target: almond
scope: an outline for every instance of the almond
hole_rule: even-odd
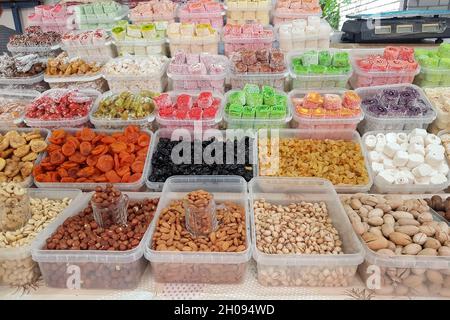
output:
[[[405,246],[413,242],[410,236],[406,234],[398,232],[394,232],[389,235],[389,239],[397,245]]]

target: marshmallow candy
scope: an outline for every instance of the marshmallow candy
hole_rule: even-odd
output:
[[[424,138],[428,135],[427,131],[424,129],[418,128],[411,130],[410,136],[422,136]]]
[[[385,135],[386,138],[386,142],[389,143],[397,143],[397,134],[392,132],[390,132]]]
[[[445,158],[444,154],[440,153],[433,152],[429,152],[426,156],[425,158],[425,162],[431,166],[435,168],[439,168],[439,166],[443,163],[444,163]]]
[[[424,163],[424,156],[420,154],[409,154],[408,158],[409,158],[407,165],[408,168],[412,169]]]
[[[407,151],[408,149],[409,144],[406,142],[402,143],[401,142],[400,147],[402,151]]]
[[[369,157],[370,161],[375,162],[382,162],[383,160],[383,159],[380,154],[379,152],[375,151],[370,151],[369,153]]]
[[[428,177],[432,175],[433,170],[431,166],[425,163],[423,163],[413,169],[412,172],[413,173],[415,177],[421,178],[424,177]]]
[[[433,134],[428,134],[425,138],[425,145],[427,146],[431,144],[438,145],[442,144],[441,143],[441,139],[437,136]]]
[[[425,185],[429,185],[430,183],[430,177],[424,177],[420,178],[416,177],[414,181],[414,184]]]
[[[397,136],[397,140],[396,142],[401,145],[404,143],[408,143],[408,136],[407,134],[402,132],[403,133],[398,133]]]
[[[383,170],[385,171],[381,171],[375,178],[376,182],[380,184],[393,184],[395,181],[395,177],[387,170]]]
[[[447,181],[447,177],[445,175],[438,173],[430,178],[430,183],[433,184],[437,185],[446,183]]]
[[[386,138],[386,136],[382,133],[378,133],[377,135],[376,133],[377,142],[383,142],[385,144],[387,143]]]
[[[392,159],[386,158],[384,159],[383,160],[383,165],[385,169],[395,169],[396,166],[394,164]]]
[[[372,171],[377,174],[383,171],[384,169],[384,165],[382,163],[374,162],[373,162],[371,166],[372,167]]]
[[[414,143],[415,144],[410,144],[408,148],[408,152],[411,154],[420,154],[424,156],[425,154],[425,150],[424,146],[420,144]]]
[[[377,138],[373,135],[367,135],[365,139],[365,144],[369,150],[370,150],[374,149],[377,143]]]
[[[411,136],[409,140],[409,143],[412,144],[418,144],[423,146],[425,143],[424,138],[421,136]]]
[[[442,162],[438,169],[438,171],[439,173],[444,175],[447,176],[449,172],[449,168],[447,164],[448,163]]]
[[[428,144],[425,149],[426,153],[433,152],[440,153],[444,154],[445,153],[445,149],[442,145],[438,144],[440,145],[432,144]]]
[[[403,167],[408,163],[409,159],[408,153],[404,151],[400,150],[396,152],[396,153],[393,160],[393,165],[396,167]]]
[[[398,176],[397,176],[394,182],[394,184],[401,185],[409,184],[411,183],[408,178],[400,175]]]
[[[408,179],[408,183],[412,184],[413,183],[414,183],[415,176],[413,175],[409,169],[404,168],[400,170],[399,175],[407,179]]]
[[[375,147],[375,151],[381,153],[382,153],[384,149],[386,144],[385,143],[381,141],[377,141],[377,143]]]
[[[384,147],[382,152],[391,158],[392,158],[395,156],[396,152],[400,150],[400,145],[399,145],[395,142],[388,142]]]

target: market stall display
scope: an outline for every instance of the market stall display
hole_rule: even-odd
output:
[[[315,16],[318,18],[320,18],[322,11],[318,0],[284,0],[282,1],[276,1],[275,7],[273,11],[273,24],[276,25],[289,22],[293,20],[307,18],[311,16]]]
[[[247,192],[245,180],[241,177],[232,176],[204,177],[189,176],[185,177],[171,177],[166,181],[155,217],[156,221],[146,239],[145,257],[150,261],[153,273],[157,282],[186,283],[208,283],[213,284],[224,283],[228,284],[242,282],[251,254],[250,220],[247,201]],[[180,238],[170,242],[166,235],[172,230],[180,233]],[[201,236],[194,237],[189,231],[188,227],[194,225],[194,231],[201,231]],[[211,229],[211,223],[216,219],[215,227]]]
[[[226,0],[227,14],[227,23],[234,24],[242,24],[250,22],[255,22],[259,23],[263,25],[269,25],[270,19],[270,14],[272,7],[272,2],[269,0],[246,0],[242,1],[234,0]]]
[[[225,82],[229,66],[229,62],[227,58],[223,56],[213,54],[203,53],[198,54],[181,51],[177,51],[176,53],[172,53],[173,57],[170,62],[167,71],[167,75],[170,81],[170,84],[173,90],[178,91],[213,91],[224,94],[225,89]]]
[[[278,90],[284,91],[286,84],[288,75],[286,63],[284,55],[280,50],[271,48],[272,49],[246,50],[241,50],[237,52],[233,52],[230,57],[230,61],[231,65],[230,70],[230,82],[232,89],[242,89],[247,84],[255,84],[261,86],[265,85],[274,87]]]
[[[116,57],[117,53],[113,45],[110,37],[106,31],[102,29],[94,29],[96,30],[80,31],[73,31],[65,33],[62,37],[62,48],[68,53],[69,57],[76,57],[88,60],[96,60],[101,62],[105,62],[112,58]]]
[[[261,89],[258,85],[250,84],[246,84],[242,90],[231,90],[226,93],[226,104],[224,116],[224,120],[228,129],[249,129],[272,128],[286,128],[292,118],[292,113],[286,93],[269,86],[262,86]]]
[[[415,80],[415,84],[416,84],[422,87],[431,87],[450,86],[450,77],[447,75],[450,70],[450,46],[443,42],[437,49],[429,50],[419,48],[415,50],[415,56],[421,67],[420,71]]]
[[[51,31],[59,33],[63,33],[73,29],[72,18],[73,13],[70,11],[66,5],[58,4],[53,5],[38,5],[34,8],[34,12],[28,15],[28,21],[31,26],[38,26],[45,32]]]
[[[122,5],[114,1],[96,1],[93,3],[89,3],[77,5],[74,8],[75,24],[78,29],[85,30],[90,30],[98,28],[109,29],[118,21],[127,17],[129,11],[128,6]]]
[[[287,53],[293,50],[318,49],[328,49],[330,45],[330,37],[332,32],[332,28],[326,21],[314,16],[311,16],[306,19],[298,19],[276,26],[275,30],[280,49],[284,52]]]
[[[13,55],[18,54],[37,54],[42,57],[46,57],[58,55],[59,51],[61,39],[61,34],[51,31],[44,32],[40,27],[31,26],[27,28],[23,34],[12,35],[9,40],[7,47],[8,51],[12,53]]]
[[[368,131],[381,130],[410,130],[416,128],[427,128],[428,125],[433,122],[436,117],[436,112],[422,90],[418,87],[414,85],[404,84],[394,84],[383,86],[373,86],[369,88],[361,88],[356,90],[362,101],[361,105],[364,111],[365,116],[359,127],[360,132],[363,134]]]
[[[361,87],[366,87],[393,84],[412,83],[415,77],[420,71],[420,67],[414,56],[414,48],[408,47],[387,47],[384,49],[356,49],[351,51],[351,61],[353,73],[349,81],[354,90]]]
[[[381,287],[374,290],[377,294],[386,295],[419,296],[437,296],[450,297],[450,291],[447,283],[449,279],[448,268],[450,249],[447,245],[449,237],[449,225],[440,219],[438,215],[432,213],[426,202],[422,199],[412,197],[406,200],[393,196],[360,194],[351,196],[342,196],[341,199],[348,216],[352,223],[355,232],[359,235],[365,251],[365,260],[359,269],[359,273],[365,281],[369,275],[368,270],[370,266],[377,266],[381,272]]]
[[[167,84],[166,71],[169,60],[167,57],[158,55],[154,55],[146,57],[138,57],[134,56],[117,58],[109,60],[104,66],[102,71],[104,78],[108,81],[108,85],[111,91],[115,92],[130,91],[138,91],[149,90],[153,92],[163,92]]]
[[[39,56],[38,54],[29,54],[10,56],[6,53],[0,56],[0,84],[18,84],[31,85],[39,82],[43,80],[43,73],[45,69],[45,64]]]
[[[437,88],[424,88],[423,91],[435,110],[437,115],[435,120],[432,124],[439,130],[446,130],[450,129],[450,87],[439,87]]]
[[[20,125],[22,123],[24,114],[27,106],[32,100],[39,96],[39,92],[32,90],[0,90],[0,125],[6,127],[12,127]]]
[[[179,6],[177,15],[181,23],[195,23],[193,24],[205,23],[210,24],[213,28],[217,29],[221,29],[223,27],[225,11],[223,4],[221,2],[212,0],[190,0],[183,4]]]
[[[352,74],[352,69],[349,58],[349,51],[332,49],[319,51],[314,50],[296,51],[292,51],[288,53],[287,58],[293,89],[317,89],[346,88],[348,80]]]
[[[177,4],[169,0],[152,0],[148,1],[138,2],[136,6],[130,10],[129,15],[129,19],[135,24],[156,22],[158,21],[171,22],[175,22],[176,12],[177,8]]]
[[[134,126],[129,126],[121,130],[95,130],[86,127],[82,129],[57,129],[52,131],[48,139],[50,143],[46,153],[38,165],[34,167],[33,172],[36,185],[41,188],[76,188],[84,190],[93,190],[98,186],[103,186],[107,183],[112,183],[121,190],[127,190],[138,191],[143,185],[149,160],[148,155],[152,133],[148,131],[142,131]]]
[[[170,52],[174,53],[178,51],[182,51],[186,53],[203,53],[218,54],[219,48],[219,34],[217,30],[212,27],[210,23],[201,23],[197,24],[187,23],[170,23],[167,28],[167,35],[169,43]]]
[[[374,186],[379,193],[435,193],[443,190],[447,188],[449,184],[449,169],[447,160],[445,157],[445,149],[440,138],[434,134],[430,134],[424,129],[414,129],[411,131],[370,131],[363,135],[363,144],[370,161],[370,168],[374,177]]]
[[[311,130],[318,129],[326,129],[331,131],[337,129],[341,129],[356,130],[357,124],[365,117],[361,107],[361,99],[355,91],[341,90],[321,90],[317,91],[293,90],[289,93],[289,97],[293,110],[293,119],[292,126],[301,129],[307,129]]]

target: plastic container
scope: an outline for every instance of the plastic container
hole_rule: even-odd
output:
[[[11,45],[9,42],[7,45],[7,50],[13,54],[13,55],[24,54],[33,54],[31,53],[37,54],[42,57],[56,57],[61,51],[61,47],[59,43],[51,46],[21,46]]]
[[[146,56],[159,54],[163,55],[167,55],[166,48],[166,41],[163,37],[159,39],[138,39],[134,40],[113,41],[116,46],[120,57],[121,56],[126,56],[130,55],[141,56]]]
[[[365,253],[365,261],[358,267],[358,272],[364,283],[378,295],[401,296],[422,296],[420,297],[435,296],[448,297],[448,285],[446,290],[432,282],[428,279],[443,279],[441,280],[435,280],[442,284],[443,280],[448,283],[450,276],[450,256],[414,256],[410,255],[398,256],[388,256],[379,254],[368,248],[364,241],[360,237]],[[407,279],[415,281],[417,276],[421,280],[415,285],[409,285],[409,291],[405,284]],[[446,221],[444,220],[431,210],[434,220],[439,221]],[[377,276],[374,279],[373,275]]]
[[[78,284],[80,289],[131,289],[136,288],[147,266],[147,261],[143,258],[144,246],[147,242],[143,241],[134,249],[125,251],[68,250],[43,250],[44,243],[57,229],[66,219],[77,214],[89,205],[92,194],[88,193],[83,195],[79,198],[43,232],[37,237],[32,246],[32,256],[34,261],[38,262],[42,273],[45,284],[49,287],[76,289]],[[143,200],[149,198],[160,198],[160,193],[138,193],[132,192],[127,194],[131,200]]]
[[[29,77],[22,77],[6,78],[0,77],[0,84],[7,85],[32,85],[40,82],[44,80],[44,72],[43,72],[36,75]]]
[[[82,30],[89,29],[93,29],[103,27],[106,29],[111,29],[112,27],[117,21],[122,20],[128,16],[129,10],[128,5],[122,5],[120,9],[115,12],[114,16],[110,16],[110,14],[105,14],[104,17],[98,16],[94,14],[85,15],[81,16],[77,14],[74,15],[73,20],[77,28]]]
[[[287,112],[285,117],[280,119],[261,119],[255,118],[251,119],[243,118],[231,118],[225,111],[223,117],[225,124],[226,122],[227,129],[256,129],[267,128],[271,129],[280,128],[289,128],[289,123],[292,119],[292,108],[290,105],[291,103],[287,96],[287,94],[281,91],[276,91],[276,93],[285,96],[287,99],[287,103],[286,110]],[[228,104],[229,96],[233,93],[241,90],[229,90],[225,95],[226,104]]]
[[[8,119],[1,114],[0,115],[0,127],[4,128],[7,127],[14,127],[19,125],[22,123],[26,107],[24,103],[29,103],[41,94],[34,90],[0,90],[0,108],[4,108],[2,102],[7,101],[15,102],[13,101],[22,102],[24,107],[22,112],[19,112],[18,116],[14,119]],[[12,112],[8,112],[9,115]]]
[[[155,111],[156,115],[156,121],[159,127],[172,130],[180,128],[189,128],[187,129],[201,128],[205,130],[213,128],[218,128],[223,118],[224,109],[225,103],[225,98],[221,94],[213,93],[213,98],[217,98],[221,99],[221,104],[218,110],[217,110],[215,118],[211,119],[195,120],[188,120],[170,119],[164,118],[159,115],[158,111]],[[192,92],[174,91],[168,92],[168,93],[172,101],[176,101],[175,100],[177,96],[183,94],[187,94],[196,99],[201,92]]]
[[[98,108],[101,101],[106,98],[115,94],[110,91],[108,91],[97,98],[94,105],[91,109],[89,117],[90,121],[95,127],[97,129],[119,129],[124,128],[130,125],[139,126],[137,127],[151,129],[155,118],[156,109],[149,115],[141,119],[130,119],[126,120],[118,119],[110,119],[95,117],[94,115]]]
[[[245,37],[241,35],[240,36],[224,35],[222,40],[224,44],[224,52],[226,56],[230,56],[231,53],[244,49],[255,50],[262,49],[264,48],[268,49],[272,48],[273,43],[275,39],[275,35],[273,33],[271,36],[257,37]],[[270,30],[273,32],[273,26],[265,26],[263,30]]]
[[[270,25],[270,12],[272,8],[272,1],[268,0],[266,1],[226,1],[227,9],[227,23],[234,24],[242,24],[250,22],[254,22],[259,23],[263,25]]]
[[[210,139],[212,137],[216,136],[216,132],[217,133],[222,136],[223,141],[232,141],[235,137],[240,139],[247,136],[254,139],[252,148],[248,151],[251,152],[253,161],[252,165],[253,173],[254,177],[258,175],[257,156],[257,140],[255,132],[251,131],[240,131],[236,132],[225,130],[215,130],[211,131],[209,130],[204,132],[201,137],[203,141]],[[173,135],[173,130],[165,128],[157,130],[151,140],[150,154],[150,158],[153,158],[153,156],[156,151],[157,146],[159,142],[160,138],[169,138],[173,141],[180,141],[183,137],[179,135]],[[151,161],[147,170],[146,185],[150,190],[161,191],[164,185],[164,182],[152,181],[149,180],[149,176],[152,171],[153,166]],[[194,131],[190,130],[181,132],[181,134],[189,133],[191,141],[195,141],[198,137],[198,131],[194,137]]]
[[[117,51],[112,41],[107,41],[103,44],[76,45],[73,44],[69,45],[63,45],[62,49],[68,53],[69,57],[78,57],[84,60],[92,61],[96,61],[104,63],[108,61],[113,58],[117,57]]]
[[[148,74],[142,75],[120,74],[108,74],[104,69],[103,74],[104,78],[108,81],[108,85],[111,91],[115,92],[130,91],[134,92],[138,91],[147,90],[152,91],[158,93],[164,91],[167,85],[167,79],[165,75],[166,71],[169,61],[168,61],[162,65],[160,69]],[[109,61],[119,62],[121,60],[128,59],[125,57],[120,57]],[[133,57],[133,59],[145,59],[145,57]]]
[[[327,117],[315,118],[309,117],[311,118],[304,117],[297,113],[295,105],[291,102],[293,98],[303,98],[310,90],[292,90],[288,95],[289,102],[292,108],[293,119],[292,123],[292,128],[313,130],[317,129],[322,130],[356,130],[358,123],[363,120],[364,116],[364,112],[361,107],[361,112],[359,116],[355,116],[343,118],[333,118]],[[315,90],[313,91],[322,94],[336,94],[341,96],[348,90],[340,89],[334,90]]]
[[[316,16],[321,17],[322,15],[322,11],[320,8],[318,12],[309,13],[305,12],[306,13],[285,12],[280,12],[279,8],[274,8],[272,12],[273,25],[276,26],[280,24],[290,22],[293,20],[302,19],[306,19],[310,16]]]
[[[243,178],[235,176],[217,176],[213,177],[203,176],[189,176],[183,177],[175,176],[166,180],[161,198],[150,231],[143,240],[146,244],[145,251],[145,258],[150,261],[155,282],[189,283],[231,284],[243,282],[247,266],[251,256],[250,216],[249,218],[247,195],[247,184]],[[176,252],[151,250],[153,235],[162,210],[168,206],[171,201],[180,199],[186,194],[198,188],[212,193],[216,202],[231,201],[245,208],[246,214],[246,251],[234,253],[228,252]]]
[[[0,248],[0,285],[15,286],[23,286],[35,283],[39,278],[41,274],[38,264],[32,260],[31,248],[34,241],[30,244],[25,246],[10,248]],[[74,203],[81,195],[81,190],[57,190],[51,189],[45,190],[33,189],[29,189],[28,193],[31,198],[36,198],[59,199],[70,198]],[[38,235],[46,231],[48,228],[44,228]],[[60,216],[64,214],[61,212]]]
[[[289,74],[288,71],[280,73],[237,73],[231,72],[229,76],[231,87],[233,89],[241,89],[247,84],[255,84],[259,86],[270,86],[280,91],[284,91]]]
[[[288,36],[280,31],[280,25],[275,25],[274,29],[275,31],[276,37],[279,43],[279,47],[285,54],[291,51],[300,50],[325,50],[329,49],[330,45],[330,40],[332,33],[332,28],[326,20],[321,20],[319,29],[315,29],[315,33],[311,33],[307,31],[301,36],[294,36],[291,31]],[[303,20],[307,20],[305,17]],[[284,24],[288,22],[282,23]]]
[[[50,135],[50,131],[44,128],[15,128],[13,127],[9,128],[5,127],[1,127],[0,130],[0,134],[5,134],[10,131],[16,131],[20,134],[21,133],[30,133],[35,131],[39,131],[43,139],[48,143],[48,139]],[[32,175],[30,175],[21,183],[20,184],[22,187],[27,188],[31,187],[33,184],[33,179]],[[34,166],[40,162],[44,154],[44,153],[41,152],[33,163],[35,165]]]
[[[192,37],[188,39],[179,38],[179,39],[170,38],[168,41],[171,54],[173,54],[179,51],[183,51],[186,53],[206,53],[218,55],[219,51],[219,37],[218,33],[215,34],[208,37]]]
[[[445,141],[442,141],[443,146],[447,149],[446,150],[445,154],[448,162],[450,163],[450,141],[446,142],[448,140],[443,140]],[[441,130],[443,131],[439,131],[437,134],[441,140],[446,135],[450,134],[450,130]]]
[[[365,106],[362,104],[361,108],[363,109],[365,114],[364,119],[360,124],[358,128],[361,134],[363,134],[369,131],[380,130],[411,130],[415,128],[422,128],[426,129],[428,125],[432,123],[436,117],[436,112],[432,106],[432,105],[420,87],[410,84],[390,84],[392,85],[380,86],[373,86],[369,88],[358,88],[356,91],[361,98],[363,100],[367,98],[375,96],[378,92],[384,89],[395,89],[412,88],[416,90],[420,93],[420,99],[424,100],[431,110],[428,115],[415,117],[402,116],[396,117],[377,117],[367,111]]]
[[[181,23],[209,23],[214,28],[218,30],[222,28],[224,24],[224,20],[223,18],[225,15],[225,11],[222,4],[222,10],[218,12],[198,12],[198,13],[186,11],[187,7],[187,4],[180,6],[177,11],[177,17]]]
[[[70,189],[80,189],[84,191],[90,191],[95,190],[96,186],[106,187],[107,183],[73,183],[51,182],[39,182],[34,179],[35,185],[39,188],[47,188]],[[144,166],[144,170],[141,177],[138,181],[130,183],[114,183],[114,186],[118,189],[124,191],[138,191],[141,189],[148,174],[148,168],[150,164],[150,152],[148,152],[146,160]],[[110,135],[115,132],[123,132],[123,130],[118,130],[94,129],[94,131],[98,133],[102,133]],[[65,132],[72,134],[74,134],[81,129],[68,128],[64,128]],[[153,133],[150,131],[143,131],[150,136],[151,140],[153,140]],[[42,157],[38,158],[37,163],[38,165],[41,161],[41,160],[47,156],[46,152]]]
[[[364,252],[360,242],[354,232],[333,186],[328,180],[313,178],[276,178],[256,177],[249,182],[250,204],[250,214],[252,221],[252,242],[253,257],[257,264],[257,278],[259,283],[264,286],[298,286],[335,287],[350,286],[355,278],[358,265],[363,262]],[[304,201],[314,203],[323,202],[327,205],[328,213],[333,225],[337,230],[342,242],[343,254],[336,255],[304,254],[267,254],[260,251],[257,247],[255,217],[253,202],[263,199],[272,204],[281,205],[287,205]]]
[[[429,90],[433,90],[435,89],[448,91],[444,94],[450,93],[450,87],[443,87],[441,88],[424,88],[423,90],[428,99],[436,112],[436,118],[434,122],[432,124],[438,131],[443,130],[450,129],[450,112],[445,111],[443,108],[443,104],[447,104],[441,99],[438,99],[442,101],[435,102],[428,91]],[[442,94],[439,96],[442,97]]]
[[[169,83],[174,91],[212,91],[223,94],[225,91],[225,82],[228,72],[229,67],[229,63],[228,58],[220,55],[214,55],[215,63],[223,66],[225,70],[221,73],[217,74],[202,74],[198,75],[192,74],[175,74],[167,71],[167,75],[170,81]]]
[[[333,140],[339,140],[352,141],[358,144],[362,153],[366,170],[368,174],[368,183],[364,185],[350,185],[346,184],[334,185],[336,192],[341,193],[351,193],[366,192],[370,190],[373,182],[373,177],[366,149],[362,145],[362,141],[360,136],[357,131],[343,130],[311,130],[289,129],[280,129],[273,132],[270,130],[258,130],[258,146],[259,144],[259,140],[263,137],[271,140],[271,135],[275,134],[275,139],[291,138],[300,139],[305,139],[324,140],[328,139]],[[259,175],[263,177],[263,172],[260,164],[259,151],[258,152],[258,165]]]
[[[80,127],[86,124],[89,120],[89,111],[86,116],[70,119],[45,120],[41,119],[27,117],[25,113],[24,117],[24,121],[29,127],[40,128],[61,128],[59,127],[68,128],[73,128]],[[101,93],[97,91],[92,89],[82,89],[77,91],[87,97],[93,98],[90,106],[91,109],[95,101],[100,94]],[[45,96],[49,96],[55,94],[65,94],[74,90],[68,89],[51,89],[41,94],[37,99]],[[27,111],[29,107],[28,105]]]
[[[352,65],[353,71],[352,75],[349,80],[350,85],[355,89],[362,87],[370,87],[384,85],[413,83],[415,77],[420,71],[420,66],[418,66],[416,70],[412,71],[364,71],[360,69],[356,62],[356,59],[366,57],[370,55],[383,55],[385,49],[352,49],[350,59]]]
[[[420,184],[392,185],[381,183],[376,179],[374,179],[374,185],[373,191],[377,193],[388,194],[419,194],[432,193],[436,194],[446,189],[450,184],[450,171],[447,175],[447,180],[444,184],[434,185],[430,184],[428,185]],[[362,141],[365,141],[365,138],[369,135],[375,135],[379,133],[385,133],[389,132],[402,133],[410,134],[410,131],[396,130],[388,130],[390,131],[382,130],[378,130],[376,131],[370,131],[365,133],[362,138]],[[368,167],[372,176],[375,178],[371,164],[373,162],[369,160],[369,165]],[[368,154],[368,150],[363,142],[363,147],[365,154]]]
[[[415,79],[413,83],[421,87],[436,87],[443,86],[441,87],[450,86],[450,80],[447,76],[450,71],[450,69],[446,69],[443,67],[439,67],[438,69],[428,68],[421,66],[420,72]]]
[[[92,89],[102,93],[108,90],[108,85],[106,81],[100,72],[92,75],[84,75],[80,76],[76,75],[70,76],[53,76],[45,75],[44,79],[49,85],[51,89],[55,89],[59,88],[64,89],[73,89],[71,90],[80,89]]]
[[[289,74],[292,81],[292,89],[327,89],[340,88],[344,89],[347,87],[347,83],[352,74],[353,71],[351,67],[349,72],[341,74],[307,74],[303,75],[295,73],[292,62],[293,59],[308,51],[308,50],[305,51],[293,51],[288,53],[287,58],[289,69]],[[332,54],[340,52],[348,52],[348,50],[332,49],[326,50]]]

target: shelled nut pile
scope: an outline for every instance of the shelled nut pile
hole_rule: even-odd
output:
[[[24,226],[30,217],[29,198],[27,194],[27,190],[18,184],[12,183],[0,183],[0,231],[14,231]]]
[[[435,221],[425,200],[419,199],[404,199],[394,196],[356,194],[348,197],[342,197],[344,207],[355,231],[360,235],[370,249],[380,255],[388,257],[401,256],[415,256],[419,259],[439,256],[446,257],[450,256],[450,240],[449,225],[445,222]],[[433,266],[421,268],[395,267],[379,262],[382,274],[381,279],[381,287],[377,293],[405,295],[433,295],[450,296],[450,269],[437,269]],[[366,272],[369,263],[366,259],[360,270],[363,278],[369,276]]]
[[[174,200],[162,211],[158,220],[151,245],[153,250],[162,251],[201,252],[208,255],[213,252],[222,253],[236,253],[245,251],[247,247],[247,235],[245,215],[245,210],[241,205],[230,202],[216,202],[216,208],[217,228],[208,235],[194,236],[186,229],[186,215],[182,200]],[[158,282],[186,282],[219,283],[235,283],[241,281],[246,269],[246,263],[238,264],[180,263],[161,263],[153,262],[152,266],[155,277]]]
[[[328,212],[327,206],[324,202],[312,203],[304,201],[287,205],[274,204],[261,199],[253,203],[255,215],[256,233],[256,245],[258,250],[269,255],[295,254],[302,255],[316,254],[325,255],[336,255],[343,254],[343,245],[339,233],[333,224]],[[264,263],[258,263],[258,279],[262,284],[274,286],[280,285],[285,286],[346,286],[356,273],[356,267],[334,267],[282,266],[264,265]]]
[[[69,205],[72,200],[68,198],[60,199],[36,198],[30,198],[30,208],[32,216],[23,227],[12,232],[8,231],[0,232],[0,250],[3,248],[21,248],[30,245],[39,232],[41,231]],[[0,284],[3,283],[7,285],[25,285],[34,282],[39,277],[40,273],[38,266],[31,258],[29,251],[25,257],[15,260],[0,260]]]

